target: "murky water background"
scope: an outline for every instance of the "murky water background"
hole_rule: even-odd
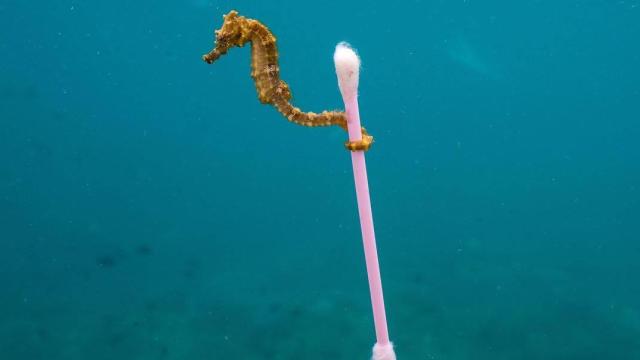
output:
[[[199,60],[212,45],[212,30],[221,26],[221,15],[232,9],[266,23],[278,38],[282,75],[292,88],[295,104],[312,112],[342,107],[332,64],[332,50],[338,41],[349,40],[361,54],[361,119],[377,140],[367,159],[390,330],[399,359],[640,359],[640,220],[640,107],[639,5],[637,1],[587,2],[421,1],[390,3],[206,1],[0,2],[0,320],[0,350],[3,359],[367,359],[374,337],[349,156],[341,145],[347,136],[338,129],[308,129],[289,124],[273,109],[259,104],[249,74],[249,49],[235,49],[213,66]]]

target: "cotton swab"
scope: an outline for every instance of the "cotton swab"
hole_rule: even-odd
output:
[[[392,344],[389,340],[381,279],[377,253],[368,182],[364,150],[352,151],[351,152],[357,199],[365,256],[373,313],[376,336],[377,341],[373,348],[372,360],[395,360],[396,356]],[[341,43],[336,46],[334,60],[339,86],[345,106],[349,137],[350,141],[362,141],[362,136],[359,113],[358,100],[358,92],[360,60],[354,50],[346,43]]]

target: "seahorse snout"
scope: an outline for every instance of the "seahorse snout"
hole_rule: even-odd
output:
[[[213,63],[215,61],[221,56],[225,54],[217,49],[215,49],[210,52],[209,53],[202,56],[203,61],[207,62],[209,64]]]

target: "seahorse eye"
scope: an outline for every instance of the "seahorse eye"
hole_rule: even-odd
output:
[[[216,44],[219,46],[226,46],[228,42],[228,37],[226,34],[222,33],[218,33],[216,37]]]

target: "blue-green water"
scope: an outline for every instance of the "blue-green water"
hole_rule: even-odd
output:
[[[368,359],[374,336],[349,155],[341,145],[347,136],[338,128],[311,129],[289,124],[273,108],[259,104],[249,73],[249,48],[235,49],[214,65],[202,64],[200,56],[212,48],[213,30],[222,24],[222,15],[232,9],[268,24],[278,38],[282,75],[293,91],[295,104],[310,112],[342,107],[331,58],[335,43],[346,39],[358,49],[363,61],[360,104],[363,122],[378,141],[367,156],[390,331],[400,359],[545,359],[640,359],[640,70],[640,3],[636,1],[436,1],[388,2],[204,1],[4,1],[0,2],[0,356],[8,360],[142,359]]]

